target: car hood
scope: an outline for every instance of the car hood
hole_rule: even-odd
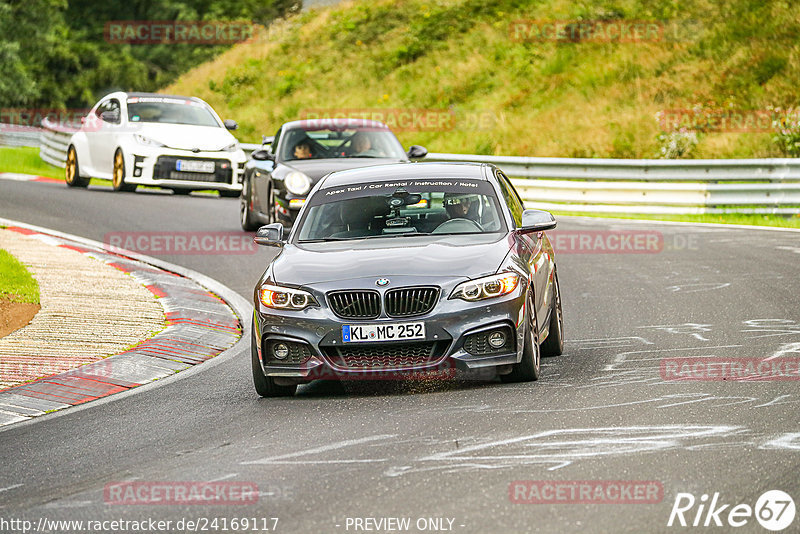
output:
[[[472,278],[496,272],[509,252],[509,245],[506,234],[485,234],[479,235],[376,238],[347,241],[286,245],[279,256],[272,262],[272,275],[275,282],[299,286],[325,282],[397,276],[428,278]]]
[[[397,158],[333,158],[329,159],[303,160],[291,160],[282,164],[286,166],[304,173],[314,182],[331,172],[392,163],[407,162],[408,160]]]
[[[226,128],[218,127],[197,126],[174,124],[150,123],[137,123],[136,128],[136,133],[163,144],[170,148],[189,150],[196,149],[203,151],[218,151],[237,141]]]

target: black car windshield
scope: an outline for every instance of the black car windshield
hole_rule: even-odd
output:
[[[422,179],[357,184],[320,190],[311,197],[303,217],[298,223],[297,242],[333,241],[370,238],[410,238],[425,235],[472,234],[506,232],[506,225],[501,214],[498,200],[491,185],[487,181],[466,179]]]
[[[199,126],[222,127],[205,104],[191,100],[171,98],[151,97],[131,97],[127,102],[129,122],[167,123]]]
[[[402,146],[391,131],[384,127],[365,126],[356,128],[324,128],[314,129],[294,128],[286,131],[283,135],[279,156],[282,161],[288,161],[304,159],[348,158],[383,158],[406,159]]]

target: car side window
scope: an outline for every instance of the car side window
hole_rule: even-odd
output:
[[[96,115],[105,122],[118,124],[120,121],[120,105],[119,101],[115,99],[111,99],[101,104],[96,111]]]
[[[112,120],[107,121],[115,124],[120,122],[120,105],[119,100],[113,99],[108,102],[108,112],[112,115]]]
[[[522,223],[522,213],[524,210],[524,205],[507,177],[503,173],[498,172],[497,176],[505,202],[508,206],[517,227],[520,227]]]
[[[106,109],[108,102],[103,102],[99,104],[95,110],[95,115],[99,118],[100,118],[102,114]]]
[[[271,147],[271,151],[273,154],[277,154],[277,149],[279,142],[281,133],[281,129],[279,127],[279,129],[274,136],[273,139]]]

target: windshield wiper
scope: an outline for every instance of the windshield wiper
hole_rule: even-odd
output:
[[[339,241],[343,241],[355,239],[359,239],[361,238],[339,237],[324,237],[326,238],[306,239],[302,240],[298,240],[298,243],[315,243],[320,242]]]

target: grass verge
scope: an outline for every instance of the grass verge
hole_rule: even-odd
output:
[[[39,304],[39,288],[38,284],[24,265],[8,252],[0,248],[0,299],[12,302],[30,303]]]
[[[39,149],[35,147],[0,147],[0,172],[8,172],[28,174],[63,180],[64,178],[64,170],[58,167],[49,164],[43,161],[39,156]]]

